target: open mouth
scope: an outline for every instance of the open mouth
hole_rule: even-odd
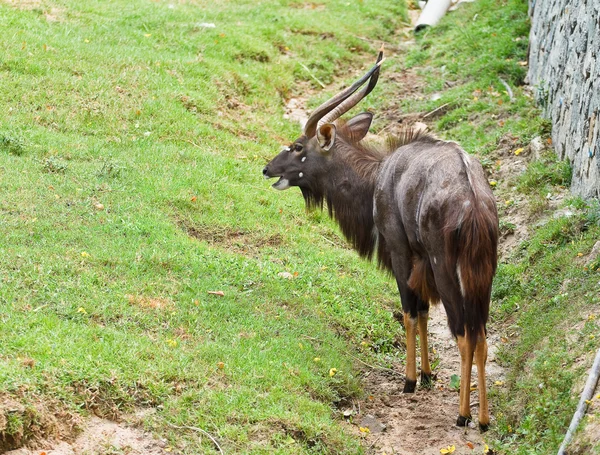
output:
[[[271,186],[274,188],[278,190],[284,190],[289,188],[290,184],[289,180],[283,177],[280,177],[277,182],[276,182]]]

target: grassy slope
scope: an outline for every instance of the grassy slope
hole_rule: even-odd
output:
[[[294,93],[298,82],[312,80],[299,61],[325,82],[346,71],[362,52],[375,53],[354,33],[387,40],[403,19],[402,2],[326,1],[316,5],[282,0],[270,2],[217,2],[116,1],[28,1],[22,10],[0,2],[0,195],[0,390],[31,407],[44,400],[74,412],[93,412],[111,417],[139,406],[158,406],[158,416],[146,424],[186,453],[197,453],[211,445],[192,434],[171,431],[164,421],[201,427],[219,437],[227,453],[362,453],[358,442],[340,429],[330,403],[358,392],[349,350],[392,351],[399,328],[389,310],[397,298],[388,280],[346,248],[332,224],[320,213],[306,219],[298,192],[276,193],[260,177],[264,162],[299,133],[297,126],[282,119],[283,99]],[[5,433],[27,433],[35,416],[16,417]],[[291,281],[277,275],[284,270],[298,276]],[[207,291],[224,291],[222,298]]]
[[[558,194],[570,181],[569,167],[550,155],[529,165],[526,172],[498,182],[495,190],[500,198],[501,227],[504,233],[514,227],[504,218],[509,206],[522,197],[530,200],[532,236],[509,257],[502,260],[494,283],[491,322],[502,337],[499,359],[507,370],[507,381],[501,386],[493,386],[491,400],[497,423],[490,436],[490,446],[504,454],[540,454],[555,453],[564,435],[595,352],[599,346],[597,317],[600,313],[600,264],[585,259],[600,235],[600,210],[597,201],[588,203],[575,199],[566,199],[565,204],[575,215],[553,217],[547,210],[546,194]],[[411,68],[427,81],[424,99],[401,101],[402,111],[428,112],[445,103],[450,103],[449,111],[434,124],[440,136],[458,141],[470,152],[477,153],[489,171],[493,171],[499,157],[492,153],[505,133],[517,139],[512,148],[525,147],[534,136],[548,137],[548,123],[541,118],[523,84],[527,68],[518,63],[526,60],[528,27],[527,2],[519,0],[480,0],[445,17],[441,25],[417,38],[417,46],[409,50],[404,61],[396,63],[396,69]],[[500,77],[511,86],[515,97],[512,103]],[[432,102],[427,95],[440,92],[442,98]],[[387,91],[392,95],[394,87],[388,86]]]

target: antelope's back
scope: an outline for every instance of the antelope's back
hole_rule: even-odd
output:
[[[484,211],[486,218],[497,225],[497,211],[493,194],[481,165],[477,159],[469,155],[456,143],[443,141],[429,137],[425,137],[398,148],[383,164],[377,180],[374,196],[374,212],[376,225],[390,247],[402,253],[407,247],[412,251],[423,254],[443,247],[441,234],[451,219],[460,219],[461,212],[474,209]]]

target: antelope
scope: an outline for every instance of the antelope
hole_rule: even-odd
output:
[[[326,201],[329,216],[336,220],[343,234],[361,256],[372,259],[376,253],[379,266],[394,274],[400,294],[406,338],[406,374],[403,393],[414,393],[417,382],[416,357],[416,332],[420,334],[421,386],[431,385],[433,378],[428,353],[427,327],[430,304],[443,303],[451,333],[457,342],[461,360],[460,398],[457,426],[466,426],[470,421],[470,387],[473,358],[477,367],[479,402],[479,429],[486,432],[490,421],[485,376],[487,355],[486,324],[488,319],[492,281],[497,267],[498,215],[494,197],[479,161],[465,152],[457,143],[444,141],[422,132],[407,131],[382,146],[364,141],[374,115],[365,111],[344,122],[338,119],[371,92],[377,82],[383,57],[383,48],[374,66],[361,78],[314,110],[305,124],[302,135],[271,160],[262,171],[265,178],[280,177],[271,187],[281,190],[296,186],[301,190],[307,209],[322,208]]]

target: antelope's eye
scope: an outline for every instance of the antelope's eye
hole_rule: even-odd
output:
[[[300,152],[304,149],[303,148],[302,144],[296,143],[292,146],[292,149],[296,152]]]

